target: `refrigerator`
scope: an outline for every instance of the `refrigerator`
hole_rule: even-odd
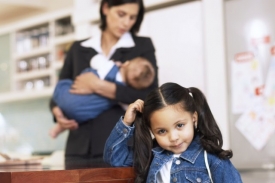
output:
[[[257,181],[262,183],[264,178],[270,182],[275,182],[274,170],[275,166],[275,78],[275,10],[275,0],[228,0],[224,2],[225,22],[225,27],[228,80],[230,87],[229,95],[230,107],[230,145],[234,153],[232,161],[237,168],[244,171],[263,172],[269,175],[261,173],[256,176],[263,178]]]

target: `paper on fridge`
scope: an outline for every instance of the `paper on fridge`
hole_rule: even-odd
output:
[[[272,55],[268,70],[267,77],[265,84],[264,90],[263,94],[269,105],[274,107],[274,114],[275,112],[275,46],[273,46],[271,50],[271,53]]]
[[[265,146],[271,136],[275,131],[275,117],[274,106],[270,106],[267,101],[262,98],[262,100],[260,100],[253,106],[244,112],[237,121],[235,125],[237,128],[245,137],[255,149],[260,150]]]
[[[254,105],[257,101],[261,99],[261,95],[264,83],[263,81],[262,72],[259,59],[255,55],[253,52],[245,52],[236,54],[234,59],[231,65],[231,77],[232,99],[232,112],[235,114],[239,114],[245,112],[249,108]]]

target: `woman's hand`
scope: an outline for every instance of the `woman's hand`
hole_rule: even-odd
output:
[[[90,94],[95,93],[95,89],[99,84],[99,83],[101,80],[94,74],[90,72],[87,72],[82,74],[78,76],[77,76],[72,86],[72,89],[70,91],[71,93],[76,94]]]
[[[78,123],[74,120],[70,120],[66,118],[60,108],[56,106],[56,107],[53,108],[52,111],[56,119],[58,124],[63,128],[65,129],[74,130],[78,128]]]
[[[125,125],[131,126],[134,121],[136,116],[136,112],[138,111],[142,113],[144,105],[144,101],[139,99],[134,102],[135,103],[130,104],[128,108],[127,109],[126,113],[125,113],[123,121]]]

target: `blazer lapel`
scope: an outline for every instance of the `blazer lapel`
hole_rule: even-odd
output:
[[[99,54],[92,48],[82,47],[81,45],[80,50],[81,58],[83,58],[85,60],[90,61],[93,56],[97,54]]]

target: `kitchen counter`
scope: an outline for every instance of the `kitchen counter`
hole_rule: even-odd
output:
[[[0,166],[0,183],[85,183],[134,183],[135,174],[133,168],[130,167],[126,168],[115,168],[103,162],[102,158],[96,159],[89,159],[89,157],[66,157],[64,165],[57,165],[33,164],[2,166]]]
[[[3,183],[85,183],[134,183],[134,178],[135,176],[133,168],[115,168],[109,167],[99,168],[85,168],[81,169],[61,170],[53,170],[41,167],[34,167],[28,166],[30,167],[20,168],[6,169],[6,170],[2,168],[0,174],[0,182]]]

